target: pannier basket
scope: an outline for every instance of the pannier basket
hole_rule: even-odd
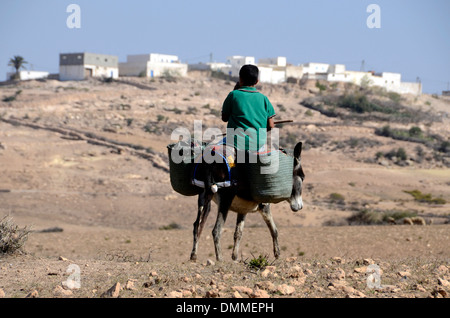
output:
[[[291,196],[293,184],[293,171],[294,157],[284,152],[284,151],[277,150],[271,152],[257,155],[249,153],[249,158],[254,158],[245,164],[245,168],[243,172],[246,174],[248,184],[250,188],[251,197],[257,202],[266,203],[278,203],[287,199]]]
[[[185,196],[192,196],[200,194],[204,190],[192,183],[194,163],[194,160],[197,155],[202,153],[205,144],[195,142],[187,143],[181,141],[177,143],[167,145],[168,150],[170,174],[170,179],[171,185],[174,191]]]

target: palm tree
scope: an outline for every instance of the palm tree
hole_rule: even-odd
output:
[[[14,67],[16,71],[15,78],[18,79],[20,78],[19,71],[21,68],[25,68],[24,64],[27,64],[28,62],[24,60],[25,59],[21,56],[15,55],[17,56],[15,56],[9,60],[8,66],[10,66]]]

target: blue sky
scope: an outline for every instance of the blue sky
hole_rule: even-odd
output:
[[[140,0],[0,0],[0,79],[5,81],[9,58],[15,55],[21,55],[29,62],[28,69],[41,70],[58,73],[59,53],[80,52],[90,52],[117,55],[120,61],[125,61],[127,54],[161,53],[178,55],[184,63],[207,62],[211,52],[215,61],[224,62],[229,55],[248,55],[260,58],[283,56],[287,57],[288,62],[295,65],[308,62],[343,63],[350,70],[360,70],[362,61],[366,70],[402,73],[402,81],[415,81],[419,76],[425,93],[439,93],[447,89],[450,76],[450,0],[417,0],[317,0],[303,1],[297,0],[259,1],[170,0],[166,1]],[[65,11],[70,3],[78,4],[81,9],[81,29],[67,28],[66,21],[70,14]],[[374,3],[380,6],[381,28],[368,28],[366,22],[371,13],[366,12],[367,5]]]

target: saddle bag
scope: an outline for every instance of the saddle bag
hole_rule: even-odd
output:
[[[287,199],[291,196],[293,184],[293,173],[294,157],[281,150],[278,150],[261,154],[253,154],[249,153],[249,162],[245,164],[245,169],[238,170],[245,175],[250,189],[251,196],[255,201],[263,203],[278,203]]]
[[[199,153],[201,154],[205,146],[205,143],[199,143],[194,141],[189,144],[185,142],[180,142],[168,145],[169,166],[170,172],[170,180],[173,190],[182,195],[187,196],[192,196],[200,194],[204,190],[192,183],[193,176],[194,160]]]

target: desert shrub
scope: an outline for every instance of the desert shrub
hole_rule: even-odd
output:
[[[409,134],[409,136],[414,137],[422,137],[423,133],[420,127],[414,126],[410,128],[408,132]]]
[[[342,194],[336,193],[332,193],[329,195],[329,199],[330,203],[343,204],[345,204],[345,198]]]
[[[370,101],[365,95],[359,94],[347,94],[340,97],[337,104],[338,107],[349,109],[350,111],[362,114],[368,112],[378,112],[385,113],[389,114],[393,112],[392,108],[379,105]]]
[[[315,85],[319,90],[320,92],[325,91],[327,88],[328,87],[324,84],[322,84],[318,81],[317,80]]]
[[[312,111],[308,109],[308,110],[305,111],[305,115],[311,117],[314,115]]]
[[[257,270],[261,270],[263,269],[267,266],[269,266],[268,258],[265,256],[259,255],[256,259],[254,256],[254,258],[250,260],[250,262],[246,265],[251,269]]]
[[[287,109],[283,106],[285,105],[279,104],[277,106],[280,111],[281,112],[285,112],[286,110]]]
[[[413,196],[413,197],[416,201],[421,202],[432,204],[446,204],[446,200],[442,198],[433,198],[431,194],[425,194],[418,190],[412,190],[410,191],[404,190],[404,192],[409,194]]]
[[[392,210],[382,211],[365,209],[356,212],[347,219],[350,225],[379,225],[383,224],[388,223],[390,219],[399,220],[408,217],[413,217],[417,216],[417,212],[411,211],[404,211]]]
[[[17,90],[14,95],[4,97],[2,100],[4,102],[8,102],[15,101],[18,96],[22,93],[22,90]]]
[[[27,227],[19,228],[13,221],[11,217],[5,216],[0,222],[0,253],[8,254],[12,254],[21,250],[23,246],[27,240],[31,229]]]
[[[171,224],[164,226],[162,226],[158,229],[162,230],[166,230],[181,229],[181,225],[180,225],[177,223],[174,222],[170,223]]]
[[[446,153],[450,153],[450,142],[448,141],[442,141],[439,147],[438,146],[438,151],[441,152]]]

